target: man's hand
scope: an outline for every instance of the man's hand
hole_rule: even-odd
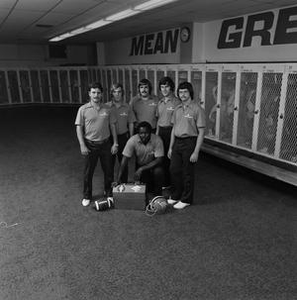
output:
[[[85,156],[87,156],[88,155],[90,151],[86,146],[85,144],[81,144],[80,146],[81,154]]]
[[[195,163],[198,161],[199,152],[193,152],[191,156],[190,157],[190,162]]]
[[[172,155],[172,150],[170,147],[167,154],[167,156],[170,160]]]
[[[113,144],[112,149],[111,147],[111,151],[112,155],[116,154],[118,151],[118,144]]]
[[[111,187],[113,188],[121,184],[121,182],[119,181],[114,181],[116,182],[112,182]]]
[[[141,167],[137,169],[134,175],[134,180],[137,182],[139,182],[141,177],[141,175],[143,171]]]

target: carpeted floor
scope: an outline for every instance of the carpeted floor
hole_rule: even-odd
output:
[[[74,122],[76,108],[30,108],[0,109],[0,300],[79,300],[108,299],[132,300],[153,299],[192,300],[292,300],[297,299],[296,243],[297,239],[297,206],[296,189],[233,166],[202,153],[197,168],[195,205],[180,211],[169,210],[166,214],[149,217],[141,211],[115,209],[102,212],[80,206],[83,163],[75,133]],[[99,164],[94,179],[95,195],[99,198],[102,193],[102,178]]]

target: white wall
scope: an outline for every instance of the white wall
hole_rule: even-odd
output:
[[[49,58],[48,49],[48,45],[41,45],[7,44],[0,44],[0,68],[13,67],[36,67],[47,66],[72,65],[92,65],[96,64],[96,52],[94,46],[90,45],[89,46],[73,45],[67,46],[67,59],[53,59]]]
[[[235,48],[218,49],[218,42],[223,21],[223,20],[216,21],[204,24],[203,55],[203,60],[210,62],[262,62],[293,61],[297,61],[297,27],[296,21],[297,15],[297,6],[271,10],[242,16],[244,21],[243,24],[243,28],[235,28],[235,26],[229,26],[227,40],[231,41],[230,34],[236,34],[241,35],[241,42],[239,47]],[[269,29],[267,31],[271,45],[262,45],[262,38],[259,36],[253,36],[251,45],[247,46],[243,46],[243,41],[246,33],[246,29],[248,18],[252,18],[262,13],[270,15],[273,22],[271,27],[267,25]],[[284,38],[287,39],[286,44],[273,45],[277,25],[280,11],[282,12],[286,11],[289,16],[291,14],[287,23],[288,27],[285,31],[288,35]],[[263,29],[264,23],[262,20],[255,23],[255,30]],[[283,27],[286,22],[279,22]],[[290,33],[291,43],[288,43]],[[295,39],[296,43],[293,43]]]
[[[155,54],[145,54],[146,42],[147,35],[154,37],[147,43],[149,51],[154,51],[156,43],[157,45],[158,36],[163,35],[163,43],[158,44],[160,45],[163,44],[165,51],[165,43],[166,35],[168,31],[172,32],[174,34],[176,30],[180,30],[177,28],[161,31],[152,33],[148,33],[145,35],[134,37],[117,40],[108,42],[104,44],[105,54],[105,64],[108,65],[136,64],[148,64],[152,63],[156,64],[161,63],[167,64],[174,63],[180,63],[180,45],[179,32],[178,34],[176,50],[172,52],[170,47],[168,52],[157,51]],[[131,55],[131,51],[133,42],[133,38],[138,40],[143,37],[143,49],[142,53],[135,54]],[[101,47],[99,51],[104,54]],[[98,61],[103,58],[102,57],[97,59]]]
[[[97,46],[97,55],[101,65],[146,64],[178,64],[216,62],[220,63],[233,62],[276,62],[285,61],[290,62],[297,61],[297,6],[292,6],[230,18],[231,20],[240,18],[242,22],[242,26],[237,28],[233,25],[228,27],[226,36],[224,40],[228,43],[232,40],[232,35],[240,36],[240,44],[235,48],[230,47],[224,48],[218,46],[222,24],[228,20],[221,20],[205,23],[181,24],[180,28],[186,25],[192,30],[191,37],[187,43],[183,43],[178,39],[177,51],[174,53],[170,52],[166,53],[159,53],[147,55],[130,55],[132,41],[134,37],[108,42]],[[263,36],[255,34],[251,39],[251,45],[243,45],[244,37],[247,36],[246,31],[248,22],[253,25],[251,31],[265,31],[269,41],[268,45],[263,45]],[[283,44],[274,44],[277,28],[281,29],[283,40]],[[153,33],[156,37],[161,32],[166,32],[166,30]],[[269,20],[265,20],[265,15]],[[254,23],[250,22],[254,19]]]

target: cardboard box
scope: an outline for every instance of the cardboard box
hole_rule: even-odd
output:
[[[116,209],[137,210],[143,210],[145,209],[146,201],[146,185],[142,184],[130,184],[126,183],[128,184],[122,184],[117,186],[113,188],[113,194],[114,204]]]

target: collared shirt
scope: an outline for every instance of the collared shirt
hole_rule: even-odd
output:
[[[161,127],[165,127],[172,126],[171,119],[172,121],[172,117],[175,107],[181,103],[181,101],[177,98],[172,95],[172,97],[170,97],[165,103],[165,98],[163,98],[159,101],[157,109],[156,114],[158,120],[157,125]]]
[[[84,130],[84,138],[88,140],[97,142],[102,141],[106,139],[110,136],[110,125],[115,124],[117,120],[116,118],[116,114],[114,109],[105,104],[100,104],[99,111],[89,102],[80,107],[76,116],[75,125],[83,126]]]
[[[152,95],[146,100],[144,100],[138,95],[131,100],[131,105],[132,109],[135,114],[136,120],[139,123],[143,121],[149,122],[153,129],[157,128],[156,127],[157,120],[156,116],[156,112],[158,103],[158,100],[156,96],[152,96]]]
[[[199,104],[192,100],[186,105],[181,104],[177,106],[173,114],[172,120],[174,133],[176,137],[184,138],[185,137],[193,137],[198,136],[199,128],[204,128],[206,123],[205,122],[205,112],[203,108]]]
[[[137,121],[136,120],[134,113],[131,108],[129,104],[125,103],[122,103],[118,108],[112,101],[107,103],[105,103],[109,106],[114,108],[116,112],[117,122],[117,134],[120,135],[126,133],[127,133],[129,123],[133,123]]]
[[[164,150],[163,143],[160,137],[154,134],[151,134],[151,136],[150,140],[146,145],[142,143],[142,142],[138,134],[136,134],[131,137],[127,142],[122,154],[127,157],[132,157],[134,153],[136,156],[137,164],[141,166],[149,163],[155,159],[156,158],[165,156],[164,155]]]

